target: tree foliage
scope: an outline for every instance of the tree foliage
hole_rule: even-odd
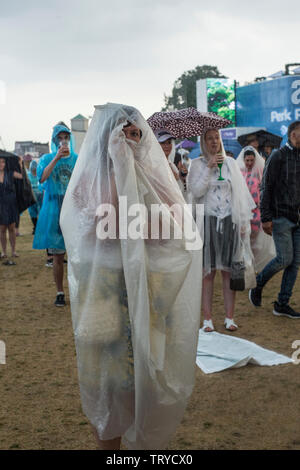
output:
[[[198,66],[195,69],[184,72],[174,83],[171,96],[164,95],[165,104],[162,111],[169,111],[181,109],[192,106],[196,108],[196,81],[200,79],[211,78],[227,78],[223,75],[221,75],[217,67],[208,65],[204,65]]]
[[[213,112],[235,123],[235,94],[234,83],[230,84],[225,84],[220,81],[216,80],[212,81],[208,80],[208,88],[207,97],[208,111]]]

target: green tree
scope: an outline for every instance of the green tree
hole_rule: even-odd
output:
[[[171,96],[164,95],[164,100],[165,104],[161,111],[169,111],[176,110],[192,106],[193,107],[197,107],[196,102],[196,81],[200,79],[211,78],[227,78],[223,75],[221,75],[217,67],[208,65],[204,65],[200,66],[196,66],[195,69],[184,72],[174,83]]]
[[[215,81],[211,84],[209,79],[208,82],[208,94],[207,92],[208,110],[209,112],[213,112],[235,123],[235,111],[234,107],[235,97],[234,83],[230,86],[219,81]]]

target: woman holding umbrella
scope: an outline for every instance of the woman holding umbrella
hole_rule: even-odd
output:
[[[19,216],[14,179],[22,179],[23,177],[21,172],[13,171],[7,168],[6,158],[0,158],[0,238],[2,251],[1,258],[7,258],[7,247],[6,230],[8,230],[10,243],[13,257],[18,256],[15,250],[16,240],[16,234],[15,229]],[[19,159],[20,169],[21,171],[21,162]]]
[[[252,210],[255,206],[241,173],[234,159],[226,156],[220,134],[216,129],[207,129],[201,136],[201,147],[203,156],[193,160],[191,166],[188,178],[188,190],[191,194],[193,203],[204,204],[204,240],[203,263],[202,308],[204,319],[203,329],[206,333],[214,330],[212,319],[212,307],[214,282],[216,271],[220,269],[222,277],[225,314],[225,328],[230,331],[235,331],[238,327],[234,321],[235,291],[230,288],[231,275],[234,267],[243,262],[244,250],[251,254],[249,238],[250,234],[250,221],[252,217]],[[222,179],[220,179],[218,166],[222,166]]]

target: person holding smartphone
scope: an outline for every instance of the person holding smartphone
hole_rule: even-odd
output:
[[[41,157],[37,169],[38,180],[44,191],[44,197],[35,232],[33,243],[33,249],[47,249],[49,254],[53,256],[53,267],[54,279],[57,290],[56,298],[54,304],[58,307],[65,306],[65,299],[63,285],[64,265],[65,245],[59,222],[60,213],[65,193],[77,159],[77,155],[74,151],[73,146],[73,141],[71,132],[67,126],[63,124],[54,125],[51,143],[51,148],[52,152]]]

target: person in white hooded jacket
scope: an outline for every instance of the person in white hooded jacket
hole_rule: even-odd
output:
[[[204,231],[202,305],[202,311],[204,318],[203,329],[206,333],[214,330],[212,318],[212,307],[214,282],[216,271],[220,269],[222,277],[225,314],[225,328],[230,331],[234,331],[238,328],[233,318],[235,305],[235,291],[230,289],[230,281],[233,265],[242,261],[246,250],[251,258],[250,241],[250,221],[252,217],[252,210],[255,206],[241,173],[234,159],[226,156],[219,131],[212,129],[208,129],[201,137],[201,147],[203,156],[192,160],[188,178],[188,190],[192,204],[204,204]],[[222,174],[223,180],[219,180],[219,171],[218,164],[222,164]]]

